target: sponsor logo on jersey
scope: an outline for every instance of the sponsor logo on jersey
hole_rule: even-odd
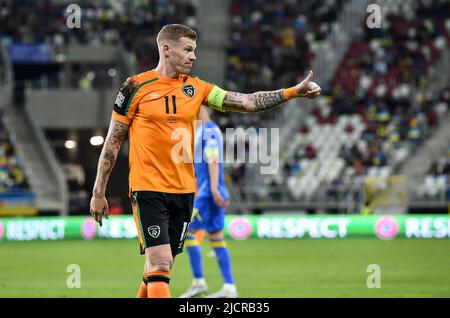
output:
[[[153,99],[159,98],[162,96],[156,93],[150,93],[147,95],[151,98],[155,98]]]

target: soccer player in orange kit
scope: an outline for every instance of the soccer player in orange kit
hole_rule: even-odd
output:
[[[90,205],[90,213],[101,226],[103,214],[108,219],[108,205],[105,195],[108,178],[112,170],[124,138],[128,132],[130,142],[129,159],[129,186],[133,213],[139,236],[141,254],[146,254],[143,279],[137,297],[160,298],[171,297],[169,288],[170,274],[175,256],[182,252],[185,238],[192,213],[195,189],[195,179],[193,159],[194,145],[194,122],[197,118],[202,105],[221,111],[232,111],[253,113],[270,110],[293,98],[299,97],[316,98],[320,93],[320,87],[311,81],[312,72],[300,83],[290,88],[247,94],[226,91],[213,84],[188,75],[196,58],[195,53],[197,36],[195,31],[183,25],[171,24],[163,27],[157,37],[160,60],[156,68],[128,78],[118,91],[114,105],[108,133],[99,160],[97,173]],[[179,151],[175,151],[179,145],[182,134],[184,144],[188,146],[181,149],[183,160],[178,160]]]

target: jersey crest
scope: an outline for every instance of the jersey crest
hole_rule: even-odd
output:
[[[189,84],[190,85],[186,85],[182,87],[182,90],[185,95],[191,98],[195,96],[195,88],[194,86]]]
[[[160,234],[160,227],[157,225],[153,225],[149,227],[148,230],[149,235],[153,238],[158,238]]]

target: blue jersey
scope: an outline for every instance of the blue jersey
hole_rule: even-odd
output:
[[[228,200],[229,196],[224,179],[223,158],[224,160],[223,151],[224,145],[223,140],[223,136],[219,128],[216,123],[212,121],[208,121],[202,125],[196,130],[195,137],[195,159],[194,161],[195,173],[197,184],[197,199],[212,197],[210,186],[210,179],[208,167],[207,158],[210,155],[214,155],[219,157],[219,178],[218,183],[219,187],[219,191],[224,200]]]

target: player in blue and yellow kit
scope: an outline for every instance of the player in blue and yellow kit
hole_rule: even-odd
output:
[[[195,136],[195,172],[197,183],[197,192],[194,204],[193,216],[186,239],[185,244],[187,249],[194,278],[191,288],[180,297],[187,298],[199,296],[207,292],[208,288],[203,275],[201,250],[195,234],[199,230],[207,230],[211,246],[215,253],[224,283],[223,288],[219,291],[209,296],[213,298],[237,298],[237,293],[232,274],[230,254],[224,240],[223,232],[225,217],[225,210],[229,203],[229,194],[224,180],[223,161],[223,136],[218,126],[210,117],[206,109],[202,107],[199,116],[199,124]]]

